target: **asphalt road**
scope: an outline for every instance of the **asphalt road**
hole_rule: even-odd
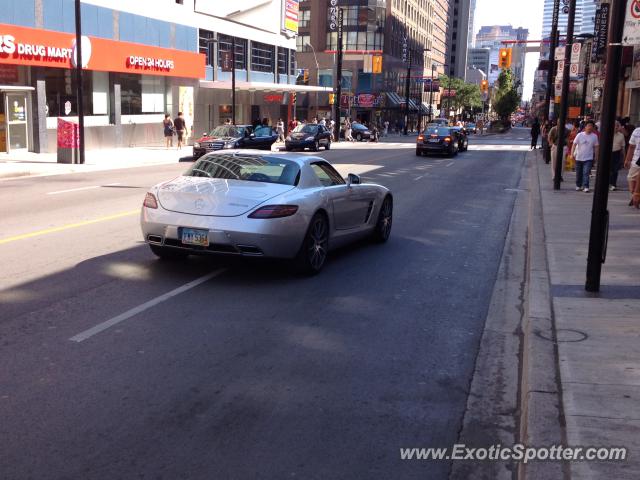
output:
[[[450,462],[400,461],[400,447],[449,447],[457,441],[481,334],[513,206],[524,155],[517,145],[529,142],[524,129],[504,137],[471,138],[471,150],[454,158],[416,158],[412,144],[363,145],[319,154],[337,164],[343,174],[350,170],[391,188],[395,195],[394,231],[386,245],[361,243],[333,254],[321,275],[302,279],[279,263],[213,258],[190,258],[182,264],[158,261],[141,241],[137,212],[148,187],[183,172],[185,164],[3,181],[0,187],[0,477],[4,479],[384,479],[447,479]],[[81,332],[126,313],[119,323],[80,342],[69,340]],[[144,311],[130,311],[146,303]]]

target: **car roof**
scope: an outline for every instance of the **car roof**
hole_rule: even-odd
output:
[[[230,154],[234,155],[245,156],[247,155],[265,157],[280,158],[295,162],[301,167],[318,161],[324,161],[330,164],[332,163],[321,157],[306,155],[302,153],[292,152],[277,152],[253,149],[243,149],[239,150],[227,150],[215,151],[207,154],[207,156],[230,155]]]

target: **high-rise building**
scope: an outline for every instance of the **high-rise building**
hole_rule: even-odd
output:
[[[470,48],[468,56],[468,67],[480,70],[482,70],[487,76],[490,69],[491,48]]]
[[[434,74],[443,73],[447,58],[448,0],[340,0],[338,4],[344,15],[342,90],[342,111],[365,122],[374,122],[385,118],[393,124],[404,119],[406,100],[405,85],[409,56],[411,60],[410,105],[411,117],[414,123],[418,112],[427,112],[422,104],[433,97],[434,105],[438,103],[440,94],[437,90],[432,96],[424,92],[423,78],[432,76],[432,65],[435,65]],[[329,21],[329,0],[302,0],[300,4],[300,26],[297,42],[297,56],[298,68],[307,70],[310,81],[326,87],[333,87],[335,71],[335,53],[337,49],[337,32],[332,30]],[[329,94],[298,95],[298,117],[330,116],[332,107],[329,103]],[[372,56],[382,56],[382,73],[373,73],[370,69]],[[405,39],[408,50],[404,51]]]
[[[526,55],[526,43],[502,43],[506,41],[527,41],[529,33],[528,29],[497,25],[495,26],[482,26],[476,36],[476,48],[486,48],[490,50],[490,65],[487,73],[489,82],[491,84],[495,83],[500,73],[499,64],[499,52],[501,48],[512,48],[512,62],[510,68],[514,75],[515,79],[519,84],[521,92],[523,86]]]
[[[574,34],[589,33],[593,33],[595,22],[595,13],[599,4],[599,0],[576,0],[576,11],[574,29]],[[543,38],[548,38],[550,35],[552,24],[554,0],[544,0],[543,27],[542,32]],[[563,4],[561,3],[560,7],[559,22],[558,27],[561,35],[565,35],[567,30],[568,14],[563,12]]]
[[[465,79],[465,77],[468,61],[468,51],[469,47],[472,42],[473,32],[473,12],[475,8],[475,0],[453,0],[450,5],[450,30],[451,34],[448,53],[449,69],[451,75]]]

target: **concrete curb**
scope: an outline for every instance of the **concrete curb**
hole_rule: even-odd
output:
[[[520,442],[529,446],[548,446],[556,444],[566,445],[566,435],[563,410],[555,324],[550,293],[550,284],[545,241],[545,234],[538,165],[541,160],[537,152],[529,152],[526,161],[531,165],[528,240],[529,249],[526,276],[525,314],[522,329],[522,349],[520,391]],[[556,479],[569,478],[567,466],[560,462],[535,461],[527,464],[519,463],[518,479]]]
[[[461,431],[457,442],[473,447],[488,447],[491,443],[510,447],[518,442],[520,358],[521,354],[521,331],[524,313],[528,231],[529,203],[528,181],[529,169],[525,165],[518,187],[511,217],[485,323],[471,383]],[[485,480],[513,480],[518,468],[514,462],[498,461],[487,462],[473,461],[455,461],[451,468],[449,479]]]

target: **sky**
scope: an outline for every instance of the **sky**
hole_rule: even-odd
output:
[[[482,26],[499,25],[510,25],[529,29],[529,40],[537,40],[541,37],[544,0],[477,0],[474,23],[475,27],[474,36]],[[526,58],[525,71],[525,78],[523,94],[523,100],[530,100],[532,93],[534,76],[538,61],[539,53],[529,53]]]

